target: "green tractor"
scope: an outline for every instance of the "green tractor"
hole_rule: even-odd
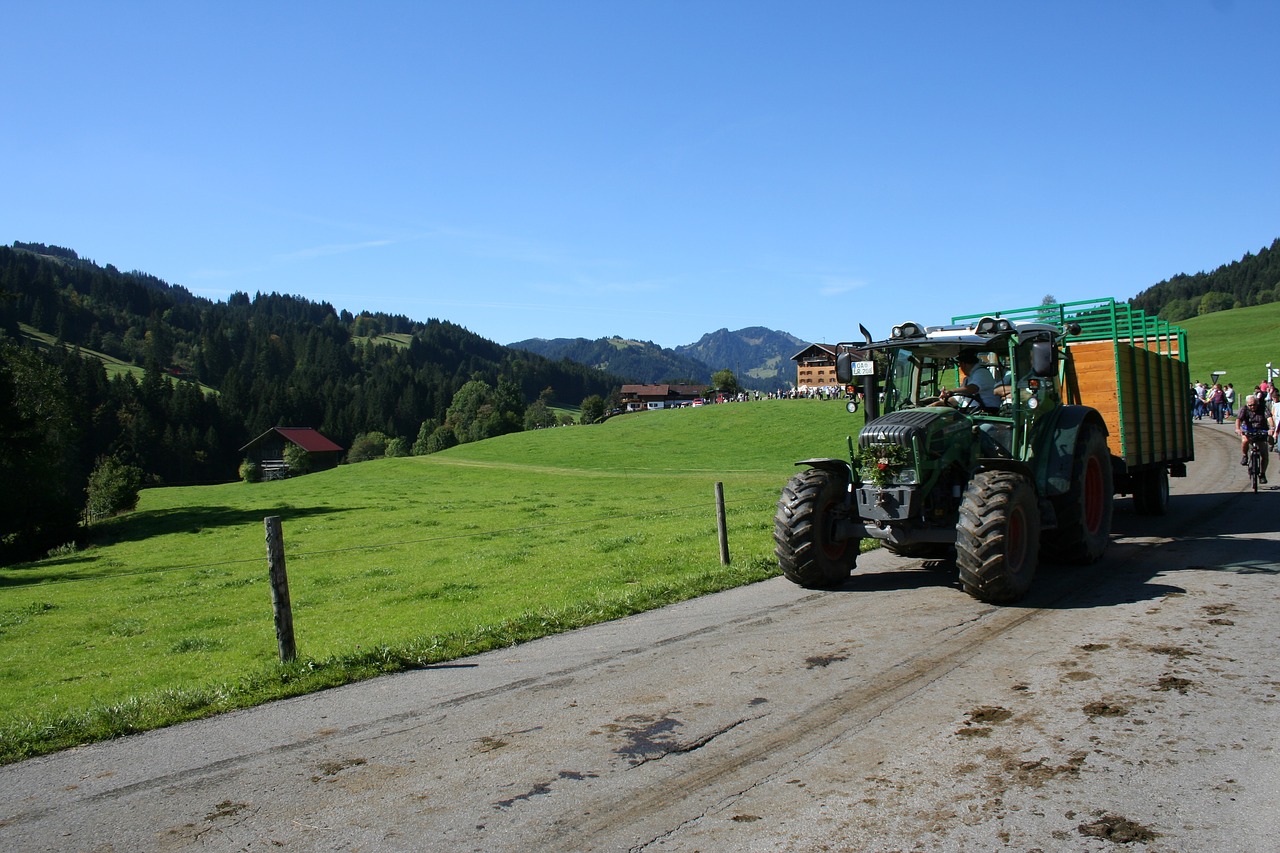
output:
[[[1080,402],[1080,377],[1072,364],[1071,341],[1104,339],[1065,317],[1048,317],[1055,306],[1022,320],[996,314],[933,328],[910,322],[894,327],[888,340],[874,341],[863,327],[864,344],[840,344],[836,377],[847,386],[860,376],[867,419],[855,443],[849,439],[849,458],[808,459],[784,488],[775,515],[776,556],[784,576],[803,587],[826,588],[841,585],[855,567],[862,540],[871,538],[898,555],[954,561],[964,590],[987,602],[1011,602],[1028,591],[1042,555],[1061,562],[1088,563],[1100,558],[1108,544],[1116,488],[1151,498],[1142,504],[1162,512],[1165,503],[1149,495],[1160,490],[1167,500],[1169,470],[1185,475],[1186,452],[1129,469],[1124,458],[1111,455],[1108,423],[1098,409]],[[951,391],[959,384],[958,360],[975,360],[991,379],[982,385],[985,399]],[[1097,311],[1085,311],[1086,325],[1098,326]],[[1184,387],[1160,380],[1185,400]],[[1117,338],[1115,322],[1103,322],[1114,342]]]

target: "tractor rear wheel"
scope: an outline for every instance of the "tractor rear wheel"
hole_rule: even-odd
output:
[[[1014,601],[1029,589],[1037,567],[1040,536],[1040,515],[1034,486],[1026,478],[1015,473],[995,470],[978,472],[969,482],[960,505],[956,549],[956,563],[965,592],[983,601],[996,603]]]
[[[784,576],[796,584],[808,588],[828,588],[840,585],[848,577],[855,566],[860,544],[860,539],[837,539],[835,535],[838,519],[849,510],[849,480],[833,471],[815,468],[794,475],[784,489],[777,505],[774,531],[775,553]]]
[[[1046,555],[1056,562],[1079,564],[1091,563],[1100,558],[1109,543],[1113,506],[1113,479],[1110,456],[1105,435],[1096,425],[1083,425],[1077,438],[1069,491],[1054,501],[1058,527],[1045,537]],[[1144,499],[1151,495],[1146,491]]]

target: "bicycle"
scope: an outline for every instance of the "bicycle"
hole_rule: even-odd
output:
[[[1265,482],[1265,477],[1263,465],[1266,454],[1269,450],[1269,441],[1268,432],[1263,430],[1246,430],[1244,434],[1248,440],[1248,471],[1253,491],[1257,493],[1260,482]]]

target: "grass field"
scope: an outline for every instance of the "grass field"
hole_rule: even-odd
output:
[[[1178,323],[1188,331],[1191,377],[1210,383],[1212,370],[1226,370],[1221,382],[1232,382],[1237,390],[1237,407],[1246,395],[1266,377],[1266,364],[1270,362],[1280,369],[1280,302],[1264,305],[1218,312]]]
[[[368,462],[282,482],[145,490],[137,511],[102,525],[100,541],[76,553],[0,570],[0,762],[482,651],[775,575],[771,536],[773,505],[797,458],[846,455],[845,438],[863,425],[837,402],[768,401],[628,415],[591,427],[567,427],[507,436],[429,456]],[[1264,377],[1268,360],[1280,365],[1280,303],[1187,320],[1193,378],[1223,369],[1243,395]],[[278,664],[265,557],[263,517],[282,517],[300,660],[290,665]],[[719,564],[713,502],[714,482],[725,484],[732,567]]]
[[[771,536],[773,505],[797,458],[846,455],[845,437],[863,424],[834,401],[770,401],[626,415],[593,427],[567,427],[506,436],[430,456],[372,461],[281,482],[144,490],[137,511],[104,524],[100,542],[77,553],[0,570],[0,679],[0,757],[3,761],[459,656],[627,614],[775,575]],[[281,516],[300,661],[278,664],[265,557],[263,517]],[[724,483],[732,565],[720,566],[714,511],[714,485]]]

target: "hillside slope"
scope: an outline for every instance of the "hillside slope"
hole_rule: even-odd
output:
[[[1280,369],[1280,301],[1267,304],[1222,311],[1187,319],[1178,324],[1187,330],[1190,368],[1192,380],[1211,381],[1213,372],[1223,371],[1221,382],[1234,384],[1239,400],[1265,378],[1268,362]]]
[[[72,250],[29,243],[0,248],[0,448],[23,448],[20,453],[0,453],[0,482],[29,484],[26,495],[13,488],[0,497],[0,561],[37,553],[75,538],[90,472],[103,457],[137,468],[147,484],[220,482],[235,479],[247,442],[274,426],[312,426],[343,448],[351,448],[362,434],[381,433],[403,450],[439,435],[437,446],[520,430],[526,425],[546,425],[550,405],[576,406],[589,396],[607,397],[622,381],[613,374],[506,348],[446,321],[417,322],[389,314],[353,314],[297,296],[234,293],[225,303],[205,299],[141,273],[124,273],[77,257]],[[468,408],[453,407],[461,390],[469,389]]]
[[[1267,304],[1280,300],[1280,237],[1268,247],[1264,247],[1256,254],[1247,252],[1240,260],[1221,265],[1211,273],[1179,274],[1142,291],[1129,301],[1134,305],[1171,322],[1175,322],[1228,309]]]
[[[597,426],[524,431],[426,456],[376,460],[282,481],[145,489],[137,510],[104,523],[97,543],[71,554],[7,569],[0,647],[9,689],[0,693],[0,763],[37,751],[256,703],[395,669],[417,666],[628,613],[774,574],[772,518],[778,494],[800,458],[841,455],[847,434],[863,422],[836,403],[802,400],[721,405],[620,416]],[[300,669],[279,668],[263,563],[263,517],[282,517],[297,617]],[[733,566],[719,565],[713,493],[714,483],[723,483]],[[89,713],[86,708],[132,702],[127,714]]]

